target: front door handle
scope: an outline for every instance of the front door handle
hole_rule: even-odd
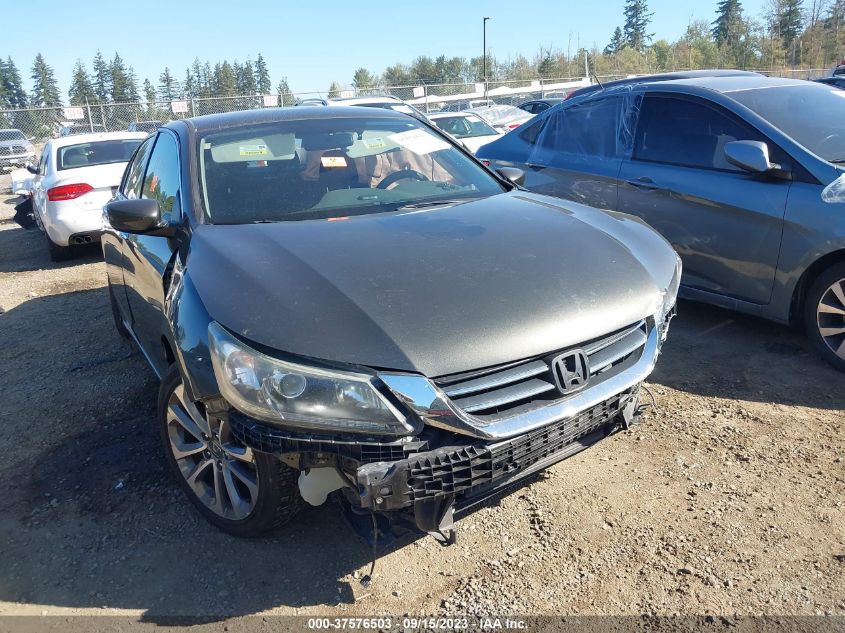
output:
[[[635,179],[627,179],[625,182],[629,185],[644,191],[657,191],[663,189],[649,177],[645,176]]]

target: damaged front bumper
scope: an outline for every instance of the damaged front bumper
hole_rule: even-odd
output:
[[[341,489],[350,504],[361,511],[401,514],[420,530],[429,533],[442,542],[451,542],[451,532],[454,516],[468,511],[482,501],[524,480],[533,474],[577,453],[632,422],[638,413],[639,389],[637,385],[573,416],[505,440],[487,441],[456,435],[402,444],[368,445],[298,439],[248,418],[236,415],[229,418],[232,429],[241,441],[257,450],[278,454],[284,459],[294,459],[298,468],[333,467],[343,473],[348,485]]]

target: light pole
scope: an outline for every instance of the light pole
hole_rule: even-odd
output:
[[[487,98],[487,71],[486,38],[486,25],[487,21],[491,19],[490,17],[483,17],[483,69],[484,95],[485,101]]]

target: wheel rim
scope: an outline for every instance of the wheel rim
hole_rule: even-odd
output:
[[[252,450],[240,443],[234,436],[227,422],[220,420],[207,420],[192,402],[186,400],[183,385],[179,384],[170,395],[167,411],[167,433],[170,449],[181,473],[194,495],[210,510],[221,517],[231,520],[245,519],[254,509],[258,496],[258,478],[256,461]]]
[[[832,284],[822,295],[817,310],[817,326],[820,334],[826,345],[840,358],[845,359],[845,279],[840,279]]]

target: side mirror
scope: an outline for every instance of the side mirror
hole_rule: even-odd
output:
[[[518,186],[524,185],[525,179],[525,173],[522,169],[511,167],[503,167],[496,170],[499,175]]]
[[[36,175],[38,172],[37,168],[34,164],[30,162],[26,162],[25,165],[25,169],[30,173],[34,175]]]
[[[111,227],[120,232],[135,234],[141,234],[171,236],[176,232],[172,227],[162,226],[161,213],[158,201],[154,199],[128,199],[114,200],[106,204],[105,211]]]
[[[732,164],[746,171],[761,174],[781,169],[780,165],[774,164],[770,162],[768,148],[765,142],[758,141],[733,141],[725,144],[724,149],[724,154],[727,161]]]

